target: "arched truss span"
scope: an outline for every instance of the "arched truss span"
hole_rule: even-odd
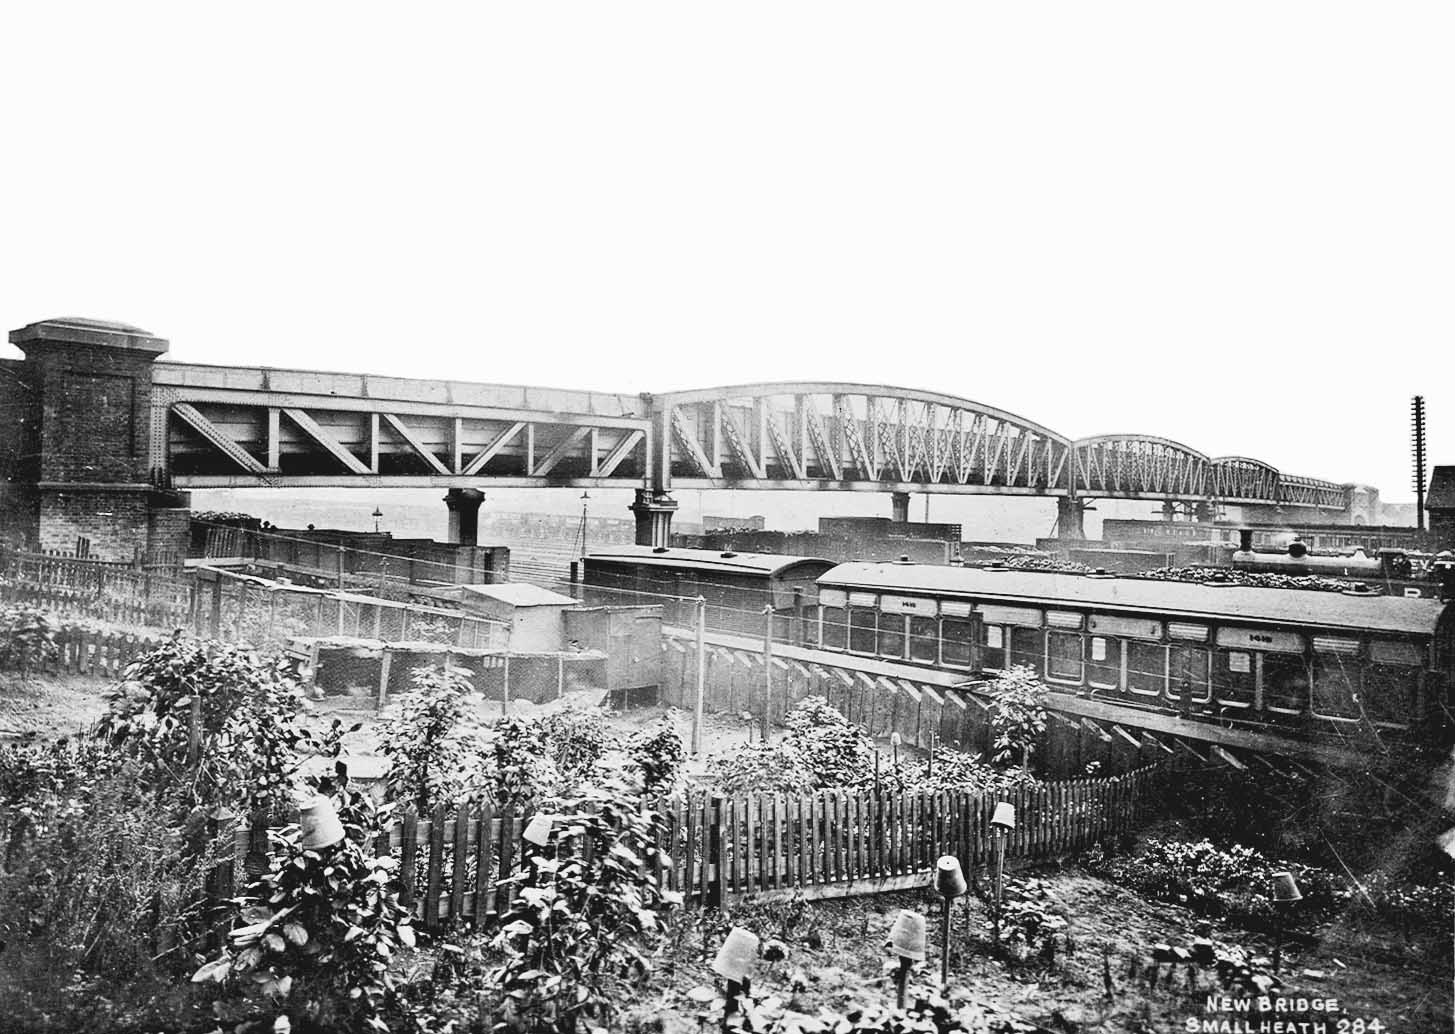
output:
[[[1209,459],[1201,453],[1175,441],[1146,435],[1103,435],[1078,440],[1072,444],[1077,494],[1096,496],[1114,496],[1127,495],[1203,499],[1209,494]]]
[[[824,486],[879,488],[898,485],[925,491],[1045,494],[1065,490],[1070,441],[1045,427],[1005,411],[945,394],[873,385],[817,382],[742,385],[657,396],[653,399],[663,446],[662,489],[674,483],[702,487],[781,488]]]
[[[1212,460],[1213,480],[1212,495],[1227,501],[1249,500],[1263,502],[1276,502],[1278,498],[1278,488],[1281,475],[1277,469],[1263,461],[1241,456],[1218,457]]]
[[[1280,480],[1278,503],[1287,506],[1306,506],[1327,509],[1344,509],[1348,506],[1350,494],[1354,486],[1341,484],[1314,478],[1284,474]]]

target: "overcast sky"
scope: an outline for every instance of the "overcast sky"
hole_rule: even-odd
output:
[[[1455,133],[1455,4],[1369,3],[693,4],[12,4],[0,16],[0,314],[8,329],[60,314],[124,320],[170,339],[176,361],[288,366],[629,391],[656,391],[754,380],[837,379],[937,389],[1008,409],[1071,436],[1132,431],[1174,438],[1212,455],[1253,455],[1293,473],[1374,483],[1388,500],[1409,499],[1408,398],[1428,396],[1432,461],[1455,463]]]

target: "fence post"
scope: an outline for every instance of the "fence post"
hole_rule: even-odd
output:
[[[723,855],[722,849],[723,831],[723,799],[721,795],[715,795],[711,798],[710,821],[704,832],[707,843],[708,892],[705,904],[708,909],[721,909],[723,902],[722,873]]]

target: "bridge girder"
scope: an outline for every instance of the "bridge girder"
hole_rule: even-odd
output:
[[[179,487],[310,486],[639,486],[659,493],[682,488],[803,489],[1178,499],[1344,509],[1349,486],[1291,475],[1250,457],[1209,457],[1179,442],[1145,434],[1104,435],[1072,441],[1042,425],[1001,409],[948,394],[878,385],[826,381],[746,384],[650,396],[314,372],[156,362],[153,370],[152,459]]]
[[[660,491],[674,486],[729,488],[807,488],[1021,494],[1065,494],[1068,440],[1043,426],[999,409],[945,394],[873,385],[827,382],[798,382],[740,385],[655,396],[653,402],[665,448],[657,468]]]

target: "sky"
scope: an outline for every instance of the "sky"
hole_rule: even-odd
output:
[[[65,314],[126,321],[170,339],[174,361],[294,367],[636,392],[769,380],[846,380],[939,390],[1012,411],[1071,437],[1134,431],[1175,439],[1211,455],[1253,455],[1289,472],[1376,485],[1386,501],[1410,500],[1409,396],[1427,396],[1431,462],[1455,463],[1455,310],[1455,133],[1455,7],[1447,3],[820,4],[780,2],[721,4],[10,4],[0,16],[0,315],[7,329]]]

